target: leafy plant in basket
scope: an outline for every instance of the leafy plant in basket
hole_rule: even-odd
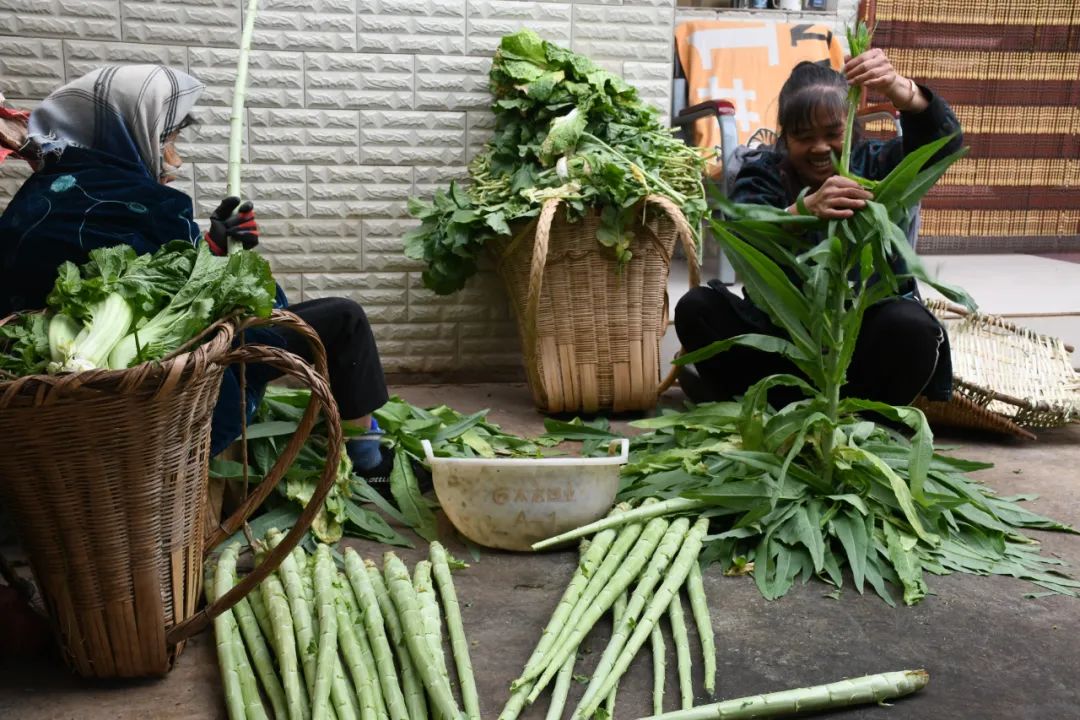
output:
[[[949,137],[910,153],[892,173],[878,183],[855,178],[873,189],[874,200],[848,220],[824,222],[757,205],[737,205],[718,199],[728,220],[713,223],[714,236],[724,245],[751,298],[784,332],[784,337],[749,334],[721,341],[678,358],[678,364],[695,363],[736,345],[784,355],[803,375],[775,375],[753,385],[739,402],[710,403],[633,424],[650,431],[636,438],[629,465],[624,469],[620,500],[664,499],[620,516],[623,523],[651,515],[693,512],[713,517],[716,533],[706,538],[705,559],[720,562],[727,573],[751,572],[764,597],[782,597],[798,578],[820,577],[840,588],[846,564],[859,593],[867,582],[891,605],[888,583],[901,585],[905,603],[915,604],[929,592],[923,573],[1005,574],[1030,581],[1052,593],[1078,595],[1080,584],[1061,572],[1059,561],[1039,555],[1037,543],[1021,533],[1026,528],[1076,532],[1067,526],[1023,509],[1011,498],[1003,498],[963,475],[988,465],[934,455],[931,431],[921,410],[840,396],[863,316],[870,305],[896,293],[900,280],[915,276],[956,301],[971,305],[964,292],[931,281],[897,224],[964,150],[930,164]],[[766,391],[780,385],[799,388],[805,397],[775,411],[767,404]],[[869,413],[911,429],[911,440],[866,418]],[[824,240],[807,247],[799,230],[824,230]],[[846,151],[837,169],[850,177]],[[596,531],[595,527],[564,535],[561,539]],[[897,271],[896,257],[905,260],[907,270]],[[858,102],[858,93],[851,93],[851,110]]]
[[[452,183],[448,191],[438,191],[431,202],[411,198],[409,212],[423,223],[405,237],[405,255],[428,265],[423,275],[425,285],[441,295],[456,292],[477,270],[477,260],[490,240],[512,234],[512,225],[536,217],[545,201],[554,197],[565,201],[571,218],[579,218],[592,208],[602,212],[597,241],[611,248],[620,264],[630,261],[628,229],[636,219],[634,207],[650,194],[664,195],[679,205],[692,227],[697,227],[707,211],[701,179],[704,166],[703,156],[674,137],[671,130],[660,124],[657,110],[640,101],[636,90],[618,77],[594,65],[589,59],[541,39],[529,29],[503,38],[492,65],[490,79],[496,125],[494,135],[469,166],[469,185]]]

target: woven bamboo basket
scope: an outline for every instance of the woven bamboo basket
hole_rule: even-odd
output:
[[[971,312],[960,306],[938,300],[926,300],[926,306],[946,324],[951,347],[954,378],[954,397],[960,401],[940,410],[946,415],[938,418],[943,424],[964,424],[964,415],[979,415],[972,427],[978,427],[992,415],[1005,420],[1008,424],[998,423],[999,429],[1035,437],[1021,428],[1045,428],[1058,427],[1080,418],[1080,375],[1072,367],[1070,357],[1072,349],[1059,339],[1018,326],[1000,317]]]
[[[288,327],[312,341],[316,368],[284,350],[258,345],[233,345],[238,332],[268,321],[234,320],[217,323],[186,349],[163,360],[124,370],[97,370],[57,376],[42,375],[0,380],[0,434],[6,445],[0,456],[0,495],[11,516],[65,659],[81,676],[98,678],[151,676],[166,674],[186,640],[255,587],[302,538],[334,481],[337,457],[330,457],[316,493],[293,529],[256,569],[222,598],[198,612],[204,552],[238,529],[284,474],[322,411],[326,418],[332,456],[341,443],[336,404],[327,385],[325,352],[312,329],[292,314],[277,311],[269,322]],[[267,363],[312,389],[313,401],[275,468],[232,516],[213,529],[205,527],[211,415],[226,366],[244,362]]]
[[[692,285],[698,284],[697,254],[691,230],[677,205],[663,196],[651,195],[645,201],[650,217],[632,228],[631,259],[624,268],[618,268],[613,252],[596,241],[601,212],[594,210],[573,224],[557,213],[561,201],[554,199],[546,201],[539,216],[497,249],[496,265],[512,301],[521,340],[528,381],[536,407],[543,412],[635,411],[655,407],[661,377],[660,346],[668,321],[667,283],[674,244],[680,240],[688,257]],[[641,217],[641,206],[634,211]]]

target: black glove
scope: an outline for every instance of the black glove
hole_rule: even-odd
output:
[[[206,241],[215,255],[223,256],[227,254],[229,239],[239,241],[245,249],[253,249],[259,242],[259,233],[251,201],[246,201],[241,205],[239,197],[231,196],[223,199],[216,210],[210,216],[210,228],[205,234]]]

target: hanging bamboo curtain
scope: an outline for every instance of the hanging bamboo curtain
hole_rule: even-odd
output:
[[[874,45],[885,50],[899,72],[929,87],[950,103],[961,122],[971,154],[955,164],[923,202],[919,251],[942,252],[984,252],[1007,251],[1043,252],[1080,251],[1080,3],[1045,0],[941,0],[929,3],[906,0],[863,0],[861,15],[876,26]]]

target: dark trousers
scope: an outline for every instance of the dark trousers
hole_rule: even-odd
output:
[[[353,300],[336,297],[311,300],[290,305],[286,308],[312,326],[324,345],[327,357],[330,385],[342,419],[349,420],[367,415],[387,403],[388,395],[384,375],[371,327],[361,306]],[[285,348],[311,362],[313,358],[309,344],[305,338],[294,332],[284,331]],[[271,368],[259,366],[257,379],[269,381],[281,375]]]
[[[847,376],[848,382],[842,391],[844,396],[879,401],[895,405],[908,405],[921,393],[933,377],[942,350],[943,329],[931,313],[917,301],[905,298],[891,298],[873,306],[866,311]],[[718,340],[755,332],[783,338],[784,332],[773,324],[748,300],[721,286],[694,287],[678,301],[675,311],[675,329],[683,347],[688,353]],[[795,365],[780,355],[735,346],[695,365],[710,399],[726,400],[744,393],[754,383],[769,375],[784,373],[801,376]],[[778,388],[768,396],[771,403],[778,408],[804,396],[796,389]]]

